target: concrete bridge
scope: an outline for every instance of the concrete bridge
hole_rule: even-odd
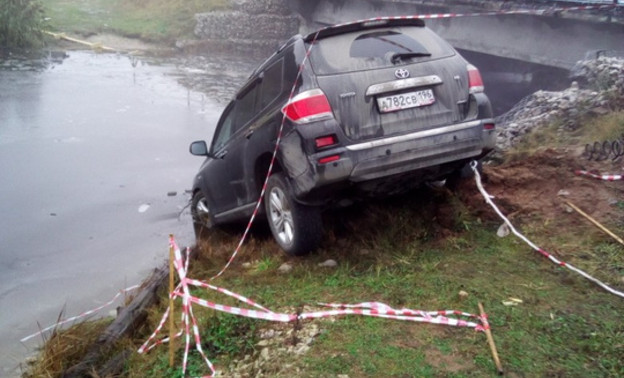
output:
[[[457,48],[561,68],[568,69],[588,54],[594,54],[599,50],[624,56],[624,1],[592,1],[594,5],[609,4],[614,6],[604,10],[557,11],[553,9],[578,6],[577,2],[495,1],[463,0],[445,2],[421,0],[416,1],[402,0],[295,0],[290,5],[305,18],[310,29],[322,26],[360,19],[382,16],[425,14],[507,12],[529,10],[533,14],[505,14],[427,19],[426,24]]]

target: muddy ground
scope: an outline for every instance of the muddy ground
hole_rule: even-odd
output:
[[[568,149],[545,149],[525,158],[496,166],[485,166],[483,182],[487,191],[495,197],[494,201],[512,220],[538,216],[545,221],[560,222],[563,227],[569,220],[561,215],[571,213],[570,207],[564,204],[563,199],[568,200],[586,213],[602,222],[620,224],[622,215],[621,202],[623,188],[620,181],[609,182],[575,174],[579,169],[600,174],[620,174],[622,170],[621,162],[608,160],[604,161],[590,161],[576,150]],[[483,201],[481,195],[465,189],[460,196],[476,211],[484,206],[479,205]],[[482,215],[491,218],[496,214],[485,210]],[[463,185],[473,185],[466,181]]]

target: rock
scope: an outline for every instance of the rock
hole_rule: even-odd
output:
[[[461,298],[459,299],[464,299],[468,297],[469,295],[466,291],[462,290],[460,292],[459,290],[458,296]]]
[[[510,230],[507,224],[505,223],[504,223],[498,228],[497,232],[497,236],[502,238],[507,236],[510,234]]]
[[[270,329],[265,331],[260,334],[260,337],[264,339],[268,339],[272,338],[276,336],[276,331],[272,329]]]
[[[562,189],[557,193],[558,196],[562,196],[566,197],[570,195],[570,192],[568,190]]]
[[[268,360],[269,358],[269,348],[263,348],[261,351],[260,356],[260,360]]]
[[[624,58],[601,56],[596,59],[580,61],[571,71],[571,76],[574,80],[568,89],[558,92],[538,91],[526,97],[517,104],[508,112],[496,118],[497,128],[497,148],[503,151],[515,145],[534,129],[547,125],[556,120],[564,118],[565,124],[561,131],[571,131],[577,128],[582,124],[581,120],[588,113],[596,113],[596,109],[608,109],[620,107],[624,102]]]
[[[305,354],[310,348],[310,346],[305,344],[298,346],[294,351],[295,354],[300,356],[301,355]]]
[[[177,195],[177,192],[175,191],[171,191],[167,193],[167,197],[168,196],[172,197]]]
[[[283,273],[287,273],[291,271],[292,271],[293,268],[292,265],[291,265],[287,263],[283,263],[278,269],[279,272]]]
[[[335,267],[338,265],[336,261],[332,259],[329,259],[324,262],[317,265],[323,267]]]

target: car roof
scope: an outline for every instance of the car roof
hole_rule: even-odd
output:
[[[356,31],[381,28],[404,26],[425,27],[425,22],[417,16],[400,16],[398,17],[382,17],[356,21],[347,23],[330,26],[326,27],[315,32],[311,33],[304,37],[304,41],[308,43],[317,40],[337,35],[344,34]]]
[[[253,77],[259,72],[266,68],[273,59],[289,46],[293,44],[298,40],[302,40],[307,43],[317,40],[351,32],[363,30],[368,30],[391,27],[406,26],[424,27],[426,22],[417,16],[398,16],[396,17],[381,17],[355,21],[346,23],[329,26],[309,34],[304,37],[299,34],[293,36],[279,47],[275,52],[255,69],[252,72],[249,79]]]

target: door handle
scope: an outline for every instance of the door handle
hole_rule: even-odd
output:
[[[250,130],[246,131],[244,135],[246,139],[250,139],[254,132],[254,129],[248,129]]]

